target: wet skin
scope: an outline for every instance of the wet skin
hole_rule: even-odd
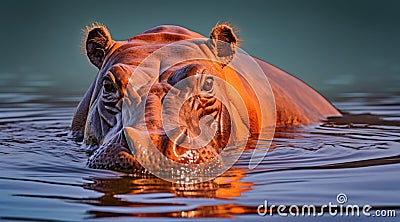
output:
[[[152,143],[162,153],[173,161],[192,164],[203,163],[216,157],[227,144],[231,131],[231,124],[243,121],[240,117],[248,114],[247,129],[251,137],[256,139],[261,129],[261,113],[258,100],[250,85],[228,66],[235,53],[238,40],[232,28],[226,25],[217,25],[211,32],[209,40],[199,34],[178,26],[157,26],[125,41],[114,41],[104,26],[95,25],[87,29],[86,44],[86,53],[90,62],[99,69],[97,76],[82,99],[75,112],[71,128],[74,136],[92,151],[88,163],[89,167],[115,170],[129,172],[144,171],[143,167],[135,158],[127,143],[126,133],[133,137],[129,130],[124,132],[122,117],[122,106],[136,101],[128,101],[125,95],[131,90],[128,86],[129,78],[146,58],[158,49],[169,44],[180,41],[201,38],[205,39],[199,44],[188,45],[189,51],[204,50],[215,55],[219,61],[183,61],[161,72],[161,67],[150,67],[149,73],[159,73],[158,82],[145,85],[133,92],[137,103],[143,100],[142,109],[132,110],[145,116],[140,129],[149,132]],[[274,112],[268,115],[275,116],[277,128],[290,127],[319,122],[327,116],[336,116],[341,114],[326,99],[300,80],[281,70],[261,60],[254,58],[268,78],[275,100]],[[190,86],[201,92],[201,94],[188,97],[177,113],[181,128],[175,140],[169,138],[163,127],[162,119],[163,101],[169,91],[175,90],[177,99],[186,90],[177,86],[178,81],[195,76],[197,81]],[[230,116],[226,106],[213,96],[216,86],[214,78],[220,78],[232,84],[243,99],[247,110],[246,114],[239,113],[236,117]],[[179,138],[193,138],[201,134],[201,124],[210,127],[212,122],[216,123],[214,136],[208,143],[194,149],[180,146],[176,143]],[[158,161],[150,154],[146,160],[150,164]],[[201,119],[207,115],[213,120],[202,124]],[[166,105],[173,106],[173,99]],[[229,98],[234,103],[237,98]],[[223,89],[217,89],[221,92],[226,94]],[[156,61],[159,65],[165,61]],[[227,43],[221,45],[220,41]]]

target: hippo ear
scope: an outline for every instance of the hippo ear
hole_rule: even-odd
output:
[[[109,32],[106,27],[99,25],[95,25],[87,28],[86,47],[86,53],[91,63],[97,67],[99,70],[101,67],[103,62],[106,55],[107,50],[108,51],[115,41],[112,40]]]
[[[238,44],[238,39],[235,34],[233,30],[230,26],[223,24],[221,24],[214,27],[210,34],[210,39],[214,41],[212,41],[212,45],[216,55],[222,63],[224,68],[227,64],[232,60],[236,50],[236,48]]]

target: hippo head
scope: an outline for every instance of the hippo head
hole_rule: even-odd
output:
[[[237,129],[245,129],[241,136],[255,135],[260,130],[258,124],[260,114],[255,107],[257,101],[252,90],[229,65],[235,54],[238,40],[231,27],[227,25],[218,25],[211,30],[210,39],[188,30],[175,26],[158,26],[125,41],[116,41],[112,39],[107,28],[97,25],[88,29],[85,43],[87,56],[91,63],[99,70],[96,78],[81,101],[75,113],[71,127],[74,135],[92,152],[88,162],[89,167],[132,172],[143,171],[143,161],[152,162],[160,161],[148,150],[150,146],[154,147],[169,160],[184,164],[198,164],[217,158],[218,154],[228,145],[232,134],[240,135]],[[240,88],[241,96],[253,100],[237,99],[230,87]],[[246,112],[246,116],[241,112],[240,105]],[[136,160],[140,157],[141,161]]]

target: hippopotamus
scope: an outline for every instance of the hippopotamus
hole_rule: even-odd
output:
[[[166,25],[154,27],[124,41],[113,40],[108,29],[102,25],[93,25],[87,28],[84,44],[88,60],[98,69],[97,76],[84,95],[75,111],[71,127],[73,135],[85,145],[91,154],[87,163],[89,167],[129,172],[143,170],[142,164],[138,162],[126,137],[141,139],[141,131],[147,131],[152,144],[164,155],[173,161],[185,164],[200,164],[217,157],[227,144],[234,124],[248,133],[248,137],[256,138],[263,129],[261,122],[261,105],[250,84],[230,67],[236,53],[239,41],[233,28],[226,24],[218,24],[211,30],[209,38],[180,26]],[[325,98],[301,80],[274,66],[257,58],[251,57],[263,72],[269,83],[270,92],[273,96],[273,107],[267,112],[277,129],[317,123],[329,116],[340,116],[340,112]],[[174,107],[175,101],[181,101],[180,108],[173,111],[183,126],[169,134],[165,129],[161,120],[168,95],[168,107]],[[202,124],[213,131],[213,135],[209,142],[200,145],[195,149],[181,146],[177,144],[183,138],[189,139],[202,133],[199,129]],[[194,40],[167,56],[156,56],[143,68],[143,62],[158,50],[166,46],[177,42]],[[240,110],[231,115],[225,105],[213,96],[214,90],[230,97],[226,101],[231,104],[240,104],[247,109],[246,122]],[[168,62],[174,55],[187,56],[198,52],[213,56],[214,60],[186,60],[178,63]],[[187,97],[183,100],[176,99],[187,94],[185,86],[179,86],[179,82],[190,77],[194,78],[188,85],[199,90],[202,94]],[[221,79],[229,83],[241,98],[240,101],[219,85],[217,79]],[[137,81],[145,82],[139,87],[130,87],[132,74]],[[128,129],[123,122],[124,117],[133,120],[135,126]],[[144,120],[138,122],[131,116],[144,115]],[[123,107],[128,107],[131,114],[123,114]],[[147,144],[143,143],[135,149],[145,149]],[[147,153],[149,161],[154,161],[151,154]],[[139,66],[146,71],[137,72]],[[177,135],[171,140],[171,135]],[[209,118],[204,120],[204,115]]]

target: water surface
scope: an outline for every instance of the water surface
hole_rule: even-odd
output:
[[[57,221],[79,221],[85,219],[100,221],[130,221],[135,219],[154,221],[180,221],[187,218],[194,218],[211,221],[230,219],[256,221],[276,220],[333,221],[341,219],[367,221],[375,221],[377,217],[349,217],[343,218],[333,217],[327,214],[321,217],[281,217],[277,215],[261,217],[257,213],[257,207],[266,200],[272,204],[298,205],[313,204],[320,206],[329,202],[336,203],[336,196],[340,193],[346,194],[348,198],[347,204],[371,205],[376,209],[395,209],[400,217],[399,171],[400,167],[400,94],[344,94],[334,100],[334,104],[346,114],[343,118],[331,118],[319,125],[284,130],[278,133],[266,157],[256,169],[248,170],[248,164],[252,150],[245,152],[240,160],[226,173],[213,181],[195,185],[183,185],[173,184],[151,176],[130,175],[104,170],[88,169],[85,165],[88,156],[79,143],[73,141],[69,133],[69,125],[76,105],[81,97],[68,95],[48,95],[51,93],[29,92],[20,89],[20,93],[0,93],[0,114],[0,220]],[[399,218],[379,218],[385,221],[395,221]],[[264,149],[262,143],[258,149]]]

